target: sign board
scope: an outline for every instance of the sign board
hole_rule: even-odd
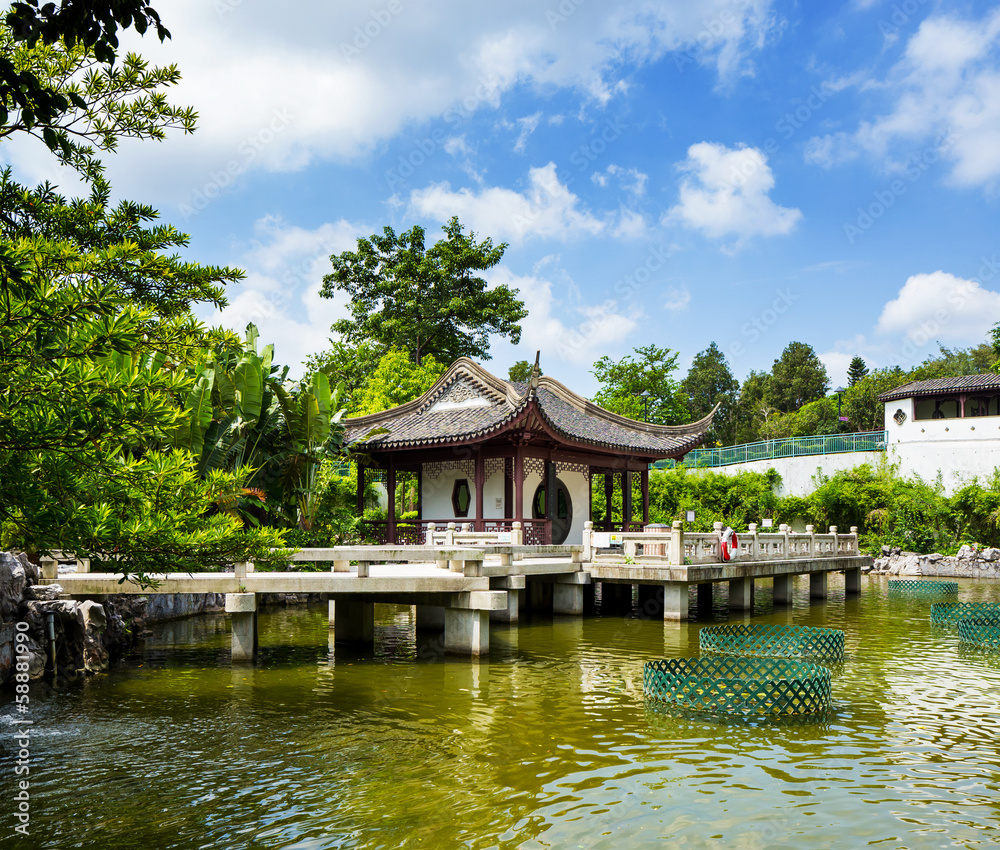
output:
[[[845,422],[849,421],[849,417],[841,416],[839,417],[839,421],[841,421]]]
[[[695,510],[686,510],[686,522],[695,522]]]
[[[596,548],[609,548],[613,546],[622,544],[622,533],[598,532],[592,532],[592,545]]]
[[[773,519],[769,518],[763,518],[760,525],[764,528],[769,528],[773,527]]]
[[[497,532],[497,543],[500,544],[508,544],[508,545],[512,543],[512,532],[508,531]]]

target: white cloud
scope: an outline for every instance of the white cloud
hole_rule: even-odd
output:
[[[518,290],[529,314],[522,322],[522,337],[518,348],[522,358],[541,350],[543,363],[551,359],[578,366],[589,366],[603,355],[629,338],[638,328],[640,314],[628,315],[621,312],[614,301],[597,304],[581,303],[571,282],[563,282],[571,297],[558,297],[553,291],[552,275],[546,273],[547,267],[554,268],[557,258],[547,257],[537,264],[530,275],[517,275],[505,266],[498,267],[490,273],[489,280],[492,285],[505,285]]]
[[[702,142],[691,146],[688,151],[688,158],[677,167],[686,175],[681,179],[679,203],[669,210],[663,222],[680,221],[714,239],[736,236],[736,240],[727,250],[739,250],[751,237],[781,235],[791,232],[803,215],[798,209],[782,207],[774,203],[769,196],[775,182],[766,157],[759,149],[748,147],[727,148],[720,144]]]
[[[554,162],[543,167],[529,169],[528,186],[523,193],[500,187],[487,187],[476,193],[466,188],[456,191],[447,183],[435,184],[411,194],[410,213],[445,221],[455,214],[466,225],[476,231],[490,234],[493,239],[519,242],[531,236],[564,240],[571,240],[584,235],[597,235],[607,231],[607,223],[582,208],[579,198],[559,181]]]
[[[910,275],[895,297],[884,306],[875,329],[882,334],[902,334],[913,344],[924,345],[928,340],[956,344],[977,344],[982,342],[1000,314],[1000,293],[984,289],[979,281],[960,278],[940,270],[931,273]]]
[[[670,312],[681,312],[686,311],[690,304],[691,300],[691,294],[689,290],[686,286],[670,287],[666,292],[667,298],[664,304],[664,309]]]
[[[607,187],[610,177],[615,177],[624,190],[635,198],[644,196],[648,175],[635,168],[624,168],[615,164],[610,164],[604,172],[596,172],[592,174],[591,181],[602,187]]]
[[[126,32],[122,43],[159,65],[178,64],[184,80],[169,94],[173,102],[192,105],[200,116],[198,132],[191,138],[170,138],[152,155],[148,146],[125,143],[111,168],[112,183],[126,194],[180,203],[211,180],[213,174],[233,163],[244,170],[289,171],[319,159],[355,159],[423,121],[443,121],[450,136],[472,112],[497,105],[506,91],[520,85],[577,90],[583,98],[605,102],[624,89],[621,78],[671,53],[693,52],[698,63],[713,68],[720,77],[740,75],[775,24],[771,0],[705,0],[697,5],[681,0],[573,4],[568,16],[540,6],[533,0],[510,0],[499,15],[494,7],[463,2],[351,4],[302,0],[287,14],[264,0],[175,0],[161,15],[174,36],[164,44]],[[288,124],[270,138],[269,127],[276,115],[288,115]],[[37,160],[51,158],[37,145]]]
[[[331,271],[329,255],[355,248],[357,237],[369,234],[368,230],[343,220],[323,225],[313,230],[287,225],[279,219],[268,217],[255,222],[256,241],[244,249],[235,263],[247,270],[247,276],[241,283],[228,287],[229,304],[224,310],[205,313],[199,317],[211,325],[220,325],[241,333],[249,321],[261,328],[263,344],[274,342],[276,363],[291,365],[290,376],[301,376],[300,364],[309,356],[327,348],[331,323],[346,315],[346,298],[323,299],[319,294],[323,276]]]
[[[531,115],[517,119],[517,124],[520,129],[519,135],[515,143],[513,150],[522,154],[525,150],[527,140],[537,127],[543,114],[539,111]]]
[[[809,140],[805,159],[826,168],[865,155],[878,158],[887,169],[920,174],[912,169],[926,166],[940,155],[952,163],[950,178],[955,185],[995,188],[1000,174],[1000,9],[993,9],[980,20],[968,20],[945,14],[933,15],[924,20],[907,44],[902,56],[879,87],[890,91],[895,103],[888,113],[860,123],[855,131],[830,134]]]

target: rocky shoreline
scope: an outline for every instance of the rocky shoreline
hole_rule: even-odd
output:
[[[955,556],[947,556],[937,553],[921,554],[904,551],[898,547],[882,547],[882,556],[876,559],[869,573],[876,575],[922,576],[939,576],[981,578],[1000,578],[1000,548],[986,548],[981,550],[973,546],[963,545]]]

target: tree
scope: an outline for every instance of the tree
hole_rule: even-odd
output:
[[[770,392],[772,405],[781,412],[788,413],[797,410],[805,403],[822,398],[826,395],[829,387],[829,380],[826,369],[810,345],[800,342],[791,342],[783,351],[781,357],[775,360],[771,373]]]
[[[422,364],[413,363],[406,352],[395,348],[384,355],[360,394],[357,410],[351,411],[351,416],[362,416],[381,412],[415,399],[431,388],[446,368],[445,364],[439,362],[431,355],[426,356]]]
[[[331,327],[347,343],[354,345],[371,340],[386,348],[404,349],[418,366],[427,355],[449,364],[460,355],[489,359],[489,335],[495,334],[517,343],[521,332],[519,323],[527,314],[517,292],[503,285],[488,288],[487,282],[476,274],[494,267],[501,260],[507,243],[495,247],[489,238],[477,243],[475,233],[464,234],[456,216],[442,228],[447,236],[426,250],[424,229],[416,226],[398,236],[389,226],[382,234],[358,239],[358,249],[331,256],[334,272],[324,277],[321,296],[333,298],[338,290],[348,295],[351,318],[339,320]]]
[[[908,382],[908,376],[899,366],[890,368],[876,369],[849,388],[844,392],[842,407],[843,415],[847,416],[852,431],[878,430],[885,427],[884,404],[878,401],[879,395],[892,390]]]
[[[638,359],[627,356],[617,363],[606,356],[594,363],[593,373],[602,386],[592,399],[607,410],[642,422],[648,408],[648,421],[660,424],[680,424],[688,419],[686,399],[678,383],[671,375],[677,367],[677,353],[654,345],[634,349]],[[643,394],[649,394],[644,400]]]
[[[869,370],[864,360],[859,356],[855,356],[850,362],[848,370],[848,386],[853,387],[862,379],[869,374]]]
[[[751,371],[741,387],[735,413],[736,425],[736,443],[754,442],[762,439],[764,427],[776,411],[770,402],[772,376],[763,372]]]
[[[991,370],[996,357],[992,343],[985,343],[966,349],[951,349],[939,344],[939,353],[928,357],[918,366],[911,370],[910,380],[926,380],[944,377],[955,377],[987,373]]]
[[[386,352],[382,346],[371,341],[363,340],[352,346],[340,340],[331,341],[331,349],[309,357],[306,361],[306,372],[304,380],[308,382],[316,372],[323,372],[328,376],[331,386],[343,386],[341,403],[351,416],[361,408],[361,395]]]
[[[731,444],[735,437],[735,410],[740,386],[733,376],[725,357],[713,340],[708,348],[695,356],[687,376],[681,383],[681,389],[688,395],[688,408],[691,420],[698,420],[709,414],[718,402],[720,406],[706,442],[720,441],[725,444]]]
[[[529,360],[518,360],[509,368],[508,379],[512,382],[529,382],[534,366]],[[537,373],[542,374],[540,367]]]

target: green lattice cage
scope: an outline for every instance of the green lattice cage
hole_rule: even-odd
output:
[[[915,580],[889,580],[888,585],[889,594],[897,596],[930,597],[935,596],[958,595],[958,584],[953,582]]]
[[[831,699],[831,674],[828,669],[817,664],[778,658],[762,658],[718,656],[699,658],[675,658],[646,662],[643,674],[644,695],[649,699],[688,710],[716,714],[779,716],[789,716],[823,713],[829,708]]]
[[[773,624],[728,624],[701,628],[699,635],[700,651],[737,656],[755,656],[801,658],[810,658],[836,662],[842,661],[844,656],[844,632],[839,630],[806,626]]]
[[[1000,603],[986,602],[944,602],[932,604],[930,614],[931,622],[938,625],[953,626],[961,619],[973,619],[988,618],[994,616],[1000,616]]]
[[[971,618],[964,618],[957,621],[957,625],[959,637],[962,642],[976,646],[983,649],[1000,650],[1000,614],[995,616]]]

